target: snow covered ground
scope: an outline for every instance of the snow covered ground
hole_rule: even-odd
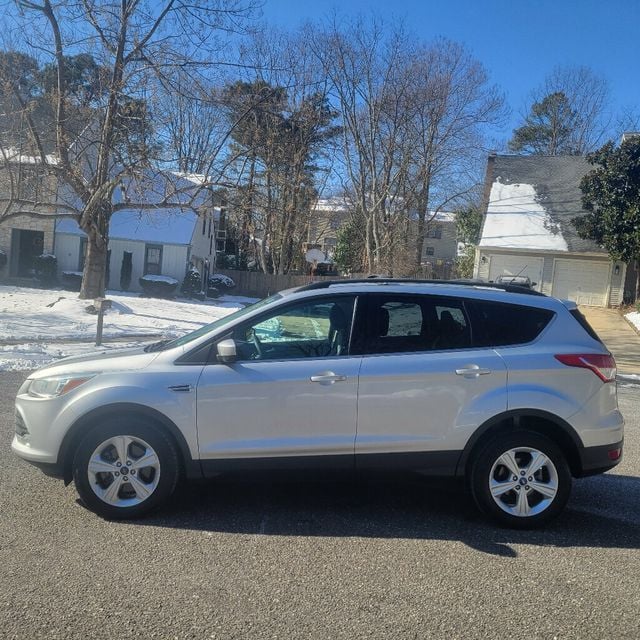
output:
[[[640,312],[635,311],[637,312],[632,312],[625,315],[625,318],[639,330],[640,330]]]
[[[11,286],[0,286],[0,371],[33,369],[59,358],[93,351],[97,317],[84,311],[91,301],[77,299],[77,293],[60,290],[45,290]],[[134,346],[163,338],[172,338],[185,334],[251,303],[254,299],[227,295],[217,300],[197,301],[154,299],[121,292],[108,292],[107,296],[112,302],[112,308],[104,314],[103,348],[120,348]]]

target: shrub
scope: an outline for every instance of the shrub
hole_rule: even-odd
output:
[[[212,298],[218,298],[220,295],[220,290],[215,287],[211,287],[210,285],[207,290],[206,295],[207,297]]]
[[[45,287],[51,287],[57,282],[57,259],[55,255],[49,254],[42,254],[34,259],[34,270],[36,279]]]
[[[179,283],[179,281],[172,277],[160,275],[146,275],[139,278],[139,282],[145,294],[150,297],[169,298],[174,297],[175,291]]]
[[[65,289],[73,291],[80,291],[82,282],[83,274],[82,272],[68,271],[62,271],[62,285]]]
[[[200,273],[196,268],[192,267],[187,271],[181,289],[183,293],[190,297],[195,297],[195,294],[200,292],[202,288],[202,279]]]
[[[208,284],[209,288],[215,288],[221,291],[228,291],[236,287],[235,283],[233,279],[223,274],[214,274],[209,277]]]

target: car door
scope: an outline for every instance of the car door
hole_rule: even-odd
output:
[[[353,467],[357,403],[357,380],[361,358],[349,354],[349,343],[355,299],[353,295],[325,296],[294,301],[237,326],[230,335],[237,344],[238,360],[230,364],[213,362],[203,368],[197,391],[197,420],[200,455],[205,469],[214,472],[225,468],[288,467],[305,467],[317,464],[340,467]]]
[[[472,346],[470,323],[462,301],[454,298],[423,295],[391,294],[366,296],[366,314],[359,314],[362,341],[353,348],[363,354],[359,383],[356,461],[358,466],[410,466],[445,474],[453,472],[460,452],[475,429],[487,419],[506,409],[506,367],[501,359],[492,348],[477,349]]]

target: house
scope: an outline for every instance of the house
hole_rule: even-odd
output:
[[[44,253],[52,253],[54,247],[55,207],[35,203],[51,202],[56,189],[55,180],[44,172],[39,158],[30,156],[15,148],[0,149],[0,211],[5,220],[0,219],[0,252],[5,256],[0,263],[0,281],[9,279],[32,278],[34,258]],[[7,196],[11,193],[22,201],[34,203],[31,208],[41,214],[50,214],[50,217],[38,217],[26,215],[12,215],[12,206]],[[55,164],[55,158],[49,155],[46,160],[51,164]]]
[[[338,231],[349,219],[349,205],[346,199],[337,197],[318,199],[310,214],[307,236],[307,247],[318,247],[324,254],[326,259],[332,259],[337,243]]]
[[[619,305],[623,301],[626,264],[610,260],[606,250],[592,241],[580,238],[571,220],[586,213],[582,208],[580,180],[593,168],[583,156],[526,156],[492,155],[488,161],[485,185],[485,212],[480,240],[475,259],[474,277],[492,281],[502,274],[528,276],[537,290],[559,298],[572,300],[580,304],[605,307]]]
[[[335,198],[319,199],[311,212],[308,230],[308,245],[319,247],[328,259],[332,257],[337,243],[337,235],[339,230],[349,219],[349,203],[343,198]],[[423,250],[422,263],[441,263],[447,261],[454,261],[457,255],[457,232],[455,214],[450,212],[436,212],[430,211],[427,217]]]
[[[189,207],[175,206],[143,210],[134,207],[113,212],[110,224],[107,274],[107,288],[121,289],[121,277],[124,265],[129,262],[131,267],[130,290],[140,292],[139,278],[144,275],[162,275],[172,277],[182,283],[189,265],[197,268],[205,282],[215,265],[216,241],[215,237],[216,221],[220,208],[213,206],[210,191],[202,190],[198,196],[197,212]],[[61,218],[56,222],[54,252],[57,258],[59,272],[79,272],[83,270],[87,239],[86,235],[72,218]],[[168,190],[180,194],[183,200],[177,196],[171,200],[186,202],[191,191],[196,191],[202,178],[190,175],[160,173],[154,177],[146,194],[135,196],[138,201],[157,202],[163,200],[160,196]],[[125,190],[115,190],[114,202],[126,201],[127,195]]]
[[[455,214],[451,212],[442,212],[438,211],[429,213],[425,230],[425,237],[423,247],[422,264],[444,261],[454,261],[458,253],[457,230]]]

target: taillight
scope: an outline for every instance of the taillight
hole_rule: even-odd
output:
[[[601,354],[562,354],[554,356],[556,359],[567,366],[577,367],[589,369],[599,377],[605,383],[614,381],[616,377],[616,365],[614,357],[609,354],[605,355]]]

